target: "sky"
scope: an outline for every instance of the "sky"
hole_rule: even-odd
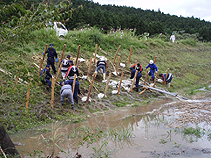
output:
[[[114,4],[120,6],[125,6],[137,8],[140,8],[144,10],[150,10],[154,9],[154,11],[158,11],[158,9],[165,14],[176,15],[180,17],[180,15],[183,17],[190,17],[194,16],[194,18],[198,18],[201,20],[203,20],[211,22],[211,0],[93,0],[93,2],[97,3],[97,2],[102,5],[105,4],[109,4],[113,5]]]

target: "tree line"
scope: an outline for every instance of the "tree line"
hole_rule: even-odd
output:
[[[164,34],[169,35],[173,32],[187,33],[194,34],[199,33],[199,40],[206,41],[211,41],[211,23],[204,20],[200,20],[199,18],[189,17],[185,17],[167,14],[164,14],[164,12],[151,10],[144,10],[140,8],[128,7],[124,6],[108,5],[101,5],[92,1],[88,0],[73,0],[70,1],[72,8],[77,8],[72,11],[72,15],[70,18],[69,14],[64,14],[60,20],[65,23],[65,26],[69,29],[79,28],[85,26],[83,25],[88,24],[91,26],[95,26],[102,29],[106,33],[113,28],[114,29],[120,28],[123,29],[135,29],[135,35],[141,35],[147,32],[152,35],[163,33]],[[29,8],[33,3],[35,7],[40,3],[42,3],[41,0],[31,0],[25,9]],[[49,0],[48,2],[55,5],[61,2],[63,0]],[[25,4],[24,1],[16,0],[16,2],[21,2]],[[9,3],[13,0],[8,1],[4,3]]]

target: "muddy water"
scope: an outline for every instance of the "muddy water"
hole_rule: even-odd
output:
[[[52,130],[52,125],[45,126],[44,128],[51,130],[51,132],[45,132],[42,130],[37,129],[15,134],[11,136],[13,142],[18,142],[24,144],[16,147],[19,151],[22,157],[40,157],[38,156],[45,157],[52,154],[53,148],[52,142],[47,141],[49,137],[58,136],[59,133],[63,136],[55,139],[58,143],[59,147],[63,149],[66,153],[62,152],[58,147],[54,147],[54,155],[64,158],[67,157],[73,157],[77,151],[83,157],[106,157],[106,156],[118,158],[123,158],[162,157],[207,157],[211,157],[211,143],[205,134],[202,138],[198,138],[190,136],[184,136],[180,129],[170,128],[166,125],[173,118],[161,115],[150,115],[145,113],[158,109],[163,105],[176,100],[174,100],[161,97],[146,105],[135,108],[129,106],[113,111],[107,111],[103,113],[96,113],[89,117],[83,122],[74,124],[70,123],[65,125],[53,124],[56,127]],[[128,139],[118,140],[111,139],[108,137],[101,137],[99,140],[95,141],[88,147],[87,146],[90,141],[82,145],[79,144],[87,134],[92,135],[92,133],[95,129],[102,130],[106,133],[106,130],[127,129],[132,133]],[[80,130],[88,129],[85,135],[80,134]],[[64,131],[65,135],[62,135]],[[44,151],[41,153],[38,151]],[[102,150],[100,151],[101,146]]]

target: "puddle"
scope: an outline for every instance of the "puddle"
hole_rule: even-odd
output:
[[[155,101],[146,105],[137,108],[129,107],[119,108],[114,111],[107,111],[104,113],[96,113],[91,116],[84,122],[73,124],[66,124],[59,127],[59,123],[53,124],[55,129],[52,131],[52,124],[46,126],[45,129],[49,129],[49,131],[40,130],[36,129],[14,134],[11,138],[13,142],[18,142],[25,145],[16,146],[21,156],[26,158],[31,157],[46,157],[52,154],[53,148],[52,142],[47,141],[49,137],[56,141],[60,149],[56,145],[54,148],[54,156],[58,156],[63,158],[72,157],[78,152],[83,158],[96,157],[103,157],[126,158],[131,157],[136,158],[153,157],[196,157],[205,158],[211,157],[211,142],[209,138],[211,138],[211,129],[208,122],[210,118],[211,102],[196,102],[178,102],[173,100],[160,97]],[[187,128],[196,126],[191,119],[192,113],[194,118],[199,115],[202,118],[200,123],[196,124],[206,132],[200,138],[193,135],[184,135],[181,128],[175,128],[181,124],[181,118],[187,118],[184,116],[188,116],[190,122],[184,121],[183,125],[187,125]],[[55,136],[60,136],[59,138],[55,138]],[[60,152],[63,148],[64,152]],[[85,142],[81,144],[80,142]]]

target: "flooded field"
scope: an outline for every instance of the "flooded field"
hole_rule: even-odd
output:
[[[195,157],[206,158],[211,157],[211,100],[179,101],[175,99],[170,99],[163,97],[159,97],[153,101],[145,105],[136,108],[129,106],[115,110],[110,110],[103,113],[96,113],[91,115],[84,121],[79,123],[63,122],[50,124],[45,127],[41,127],[36,129],[14,134],[11,137],[12,141],[20,143],[16,148],[18,149],[21,156],[26,158],[31,157],[46,157],[51,155],[63,158],[75,156],[77,152],[84,158],[95,157],[134,158],[175,157]]]

